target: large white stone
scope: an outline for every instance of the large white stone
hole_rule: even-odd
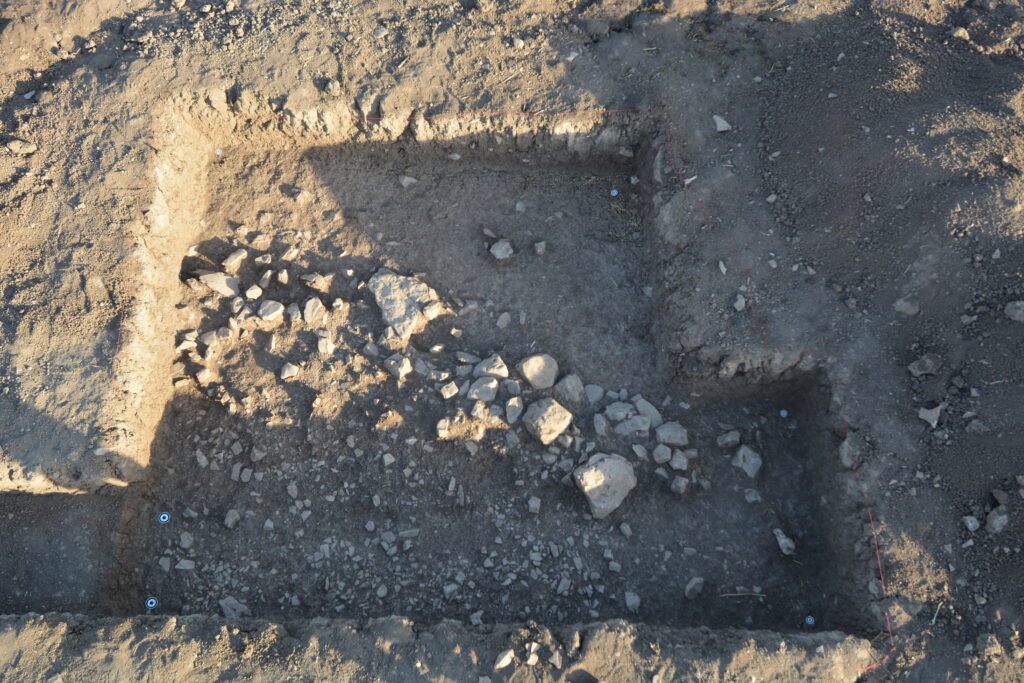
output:
[[[547,389],[553,386],[558,374],[558,362],[548,354],[535,354],[521,361],[518,367],[519,372],[530,384],[534,389],[541,390]]]
[[[414,278],[401,276],[386,268],[381,268],[368,280],[368,287],[374,296],[384,320],[395,332],[400,339],[406,340],[423,329],[429,321],[441,314],[445,310],[436,292],[426,284]]]
[[[207,272],[201,274],[199,277],[200,282],[221,296],[229,297],[240,296],[240,291],[239,280],[235,277],[226,274],[221,272]]]
[[[588,499],[592,515],[597,519],[603,519],[617,509],[637,483],[632,465],[622,456],[615,454],[595,453],[585,464],[574,470],[574,478],[578,486]]]

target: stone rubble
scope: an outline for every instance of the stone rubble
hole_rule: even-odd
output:
[[[278,359],[266,372],[292,382],[288,393],[313,389],[311,413],[272,409],[266,425],[293,425],[321,448],[308,471],[278,461],[274,446],[243,447],[238,436],[226,437],[225,445],[196,447],[189,462],[254,497],[234,499],[233,508],[213,511],[221,532],[231,535],[252,531],[242,520],[256,519],[253,529],[285,544],[302,544],[311,567],[328,567],[340,557],[364,564],[372,552],[397,565],[415,549],[419,530],[403,529],[385,516],[398,508],[392,489],[366,488],[361,475],[336,487],[317,486],[326,471],[376,472],[401,483],[407,500],[426,495],[424,472],[447,466],[437,451],[502,469],[511,466],[519,492],[504,513],[493,508],[495,529],[474,575],[468,566],[437,579],[437,600],[470,604],[469,597],[484,578],[507,586],[549,586],[553,596],[586,602],[584,613],[597,617],[601,603],[616,603],[637,614],[649,608],[647,594],[630,585],[631,560],[592,532],[569,531],[563,542],[535,541],[518,531],[509,516],[545,519],[564,512],[565,502],[551,497],[549,486],[575,486],[579,517],[601,521],[617,511],[624,519],[639,508],[622,505],[636,487],[643,492],[636,506],[659,494],[660,504],[686,510],[713,481],[700,454],[708,446],[675,419],[688,404],[588,383],[574,372],[560,376],[559,361],[545,353],[533,353],[519,360],[468,349],[460,333],[422,346],[407,342],[447,309],[435,291],[421,281],[381,267],[365,282],[354,272],[305,273],[291,292],[287,273],[270,255],[238,249],[221,262],[233,273],[202,273],[199,281],[225,298],[217,303],[230,313],[177,336],[177,349],[192,365],[201,390],[233,411],[248,411],[247,403],[259,395],[230,396],[217,362],[249,345]],[[761,456],[743,442],[762,443],[754,427],[720,425],[713,445],[732,454],[721,462],[735,466],[750,488],[737,488],[739,499],[754,504],[763,500],[754,483],[762,467]],[[369,512],[356,525],[366,544],[336,537],[305,544],[325,506],[363,499]],[[369,565],[346,576],[337,595],[365,595],[379,603],[397,599],[408,590],[395,575],[372,576]],[[210,567],[192,557],[205,543],[189,530],[175,536],[175,555],[160,559],[155,567],[205,577]],[[481,505],[477,482],[457,465],[443,474],[443,494],[456,510]],[[632,520],[607,526],[620,541],[636,536],[649,543],[648,531]],[[267,477],[284,503],[279,514],[255,506],[267,503],[260,485]],[[362,381],[381,397],[363,407],[345,406]],[[602,564],[595,569],[577,558],[591,544],[604,549]],[[219,600],[224,615],[246,616],[249,608],[230,597]],[[418,412],[432,410],[433,433],[419,434],[414,421]],[[292,589],[275,598],[281,606],[300,607],[307,597]],[[795,553],[795,543],[778,528],[772,531],[783,554]],[[699,598],[705,579],[693,576],[684,590],[686,599]],[[268,596],[253,597],[225,581],[215,585],[266,605]],[[289,246],[287,254],[300,273],[304,262],[301,250]],[[485,623],[490,610],[486,609],[466,613],[470,623]],[[502,557],[510,546],[523,547],[522,562]],[[1000,515],[986,518],[988,532],[999,533]],[[456,302],[462,311],[481,311],[479,302]],[[339,298],[330,282],[349,283]],[[367,441],[360,411],[364,411],[372,437]],[[278,401],[291,400],[277,382]],[[365,311],[371,322],[350,323]]]

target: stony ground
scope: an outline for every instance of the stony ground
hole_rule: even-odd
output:
[[[0,636],[14,679],[96,680],[118,669],[155,677],[250,671],[210,634],[259,655],[270,678],[455,677],[605,679],[799,679],[1020,680],[1022,428],[1021,102],[1022,9],[1017,2],[713,2],[627,0],[417,3],[198,1],[48,3],[0,1],[0,176],[0,519],[2,612],[78,612],[91,616],[6,617]],[[372,624],[330,621],[331,657],[310,650],[316,618],[370,619],[395,614],[415,619],[417,636],[381,659]],[[132,651],[135,641],[200,653],[198,671]],[[58,671],[25,644],[49,639],[61,654]],[[570,625],[619,618],[634,625],[580,629]],[[71,644],[60,630],[91,634]]]

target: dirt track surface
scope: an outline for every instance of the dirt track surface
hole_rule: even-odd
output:
[[[296,633],[241,675],[279,677],[563,677],[576,664],[602,680],[698,678],[668,647],[695,647],[720,677],[826,678],[841,652],[842,675],[919,680],[1020,680],[1024,525],[1024,344],[1021,103],[1022,6],[1014,2],[969,3],[547,2],[273,2],[43,3],[0,1],[0,524],[1,613],[54,612],[90,615],[3,618],[0,659],[14,651],[13,681],[91,670],[99,677],[175,676],[175,666],[131,654],[115,666],[97,660],[103,643],[128,654],[128,633],[166,617],[188,626],[162,643],[205,657],[210,674],[237,666],[210,634],[235,630],[241,616],[269,620]],[[475,657],[429,661],[430,673],[367,661],[368,633],[353,622],[332,622],[334,668],[292,672],[287,661],[311,641],[316,618],[373,619],[407,615],[442,645],[415,638],[406,659],[459,648]],[[492,671],[515,622],[541,624],[536,643],[571,624],[619,619],[589,660]],[[636,483],[605,517],[581,489],[581,474],[602,452],[624,456]],[[391,270],[428,288],[436,304],[418,304],[415,332],[397,335],[373,280]],[[92,634],[89,646],[62,640],[67,672],[47,669],[25,639],[56,638],[62,624]],[[556,385],[532,383],[518,363],[539,352],[557,360]],[[530,410],[555,400],[572,416],[547,437]],[[655,653],[632,649],[627,670],[611,668],[619,644],[640,639]],[[851,634],[812,657],[813,643],[834,631]],[[657,428],[663,421],[686,428],[684,440]]]
[[[792,679],[855,681],[872,656],[866,641],[836,633],[796,634],[785,637],[763,632],[658,629],[617,622],[551,630],[535,626],[509,627],[498,625],[484,633],[449,621],[424,629],[398,617],[373,620],[363,625],[324,619],[285,625],[249,620],[230,625],[208,616],[86,620],[69,614],[1,618],[0,659],[8,681],[177,680],[243,679],[257,681],[380,681],[425,679],[470,680],[592,681],[597,680],[736,680],[783,681]],[[49,653],[45,662],[34,654],[40,650]],[[533,653],[543,664],[527,663]],[[509,661],[498,669],[495,665],[507,657]],[[557,668],[550,663],[552,658],[563,663]]]

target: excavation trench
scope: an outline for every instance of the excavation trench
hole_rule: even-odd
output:
[[[795,374],[759,383],[734,380],[700,388],[665,379],[668,363],[659,331],[656,210],[669,190],[658,130],[635,118],[533,123],[513,129],[493,124],[382,139],[371,129],[356,130],[351,140],[294,137],[277,131],[185,118],[168,127],[153,171],[158,188],[147,218],[139,301],[118,373],[140,398],[119,412],[120,451],[146,466],[145,480],[130,485],[107,559],[85,558],[95,580],[80,591],[85,610],[141,613],[149,596],[167,613],[218,613],[228,597],[254,616],[274,618],[407,616],[422,621],[574,623],[619,617],[664,625],[798,629],[812,615],[818,628],[867,629],[865,553],[851,496],[838,468],[827,386],[818,374]],[[470,441],[436,439],[436,424],[473,401],[443,398],[439,390],[449,379],[463,384],[466,356],[502,355],[519,387],[501,383],[496,403],[502,406],[519,391],[526,404],[552,392],[530,390],[513,365],[534,351],[557,357],[561,370],[621,396],[573,403],[574,425],[567,443],[545,448],[523,429],[503,422]],[[405,355],[423,365],[398,383],[373,352],[385,327],[365,282],[384,267],[426,281],[452,309],[413,339]],[[689,429],[696,456],[683,471],[653,460],[654,430],[642,439],[596,434],[593,417],[613,401],[630,402],[637,394]],[[608,519],[593,521],[569,474],[591,452],[618,452],[633,461],[638,487]],[[241,247],[247,252],[234,274],[255,308],[265,299],[300,305],[315,295],[326,307],[322,318],[232,326],[238,305],[194,281]],[[735,447],[718,448],[716,438],[734,428],[765,463],[755,479],[733,465]],[[57,603],[15,581],[0,607],[37,610]],[[508,239],[515,255],[498,261],[488,247]],[[776,528],[796,542],[794,554],[781,553]],[[680,475],[693,484],[683,497],[669,488]],[[285,362],[300,369],[289,381],[279,378]],[[224,329],[222,340],[200,336]]]

